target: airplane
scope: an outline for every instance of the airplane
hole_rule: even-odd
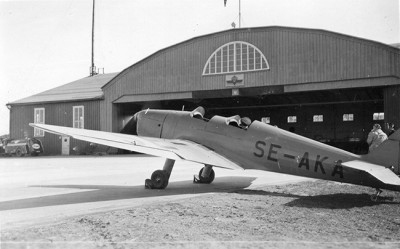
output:
[[[225,117],[216,115],[209,119],[204,117],[205,111],[204,107],[199,107],[192,111],[158,110],[147,109],[138,112],[132,117],[133,127],[136,135],[132,135],[33,123],[29,125],[57,135],[69,136],[84,141],[166,158],[163,168],[153,172],[150,178],[145,180],[145,188],[152,189],[165,189],[168,185],[171,173],[176,160],[185,160],[205,165],[198,174],[194,176],[193,183],[200,183],[211,184],[215,178],[213,167],[218,167],[237,170],[260,170],[359,185],[368,186],[376,189],[376,193],[370,197],[373,201],[377,200],[383,189],[396,191],[400,191],[400,177],[394,171],[394,166],[398,167],[400,158],[400,130],[394,133],[376,149],[367,155],[357,155],[296,134],[256,120],[252,121],[248,118],[237,115],[230,117]]]

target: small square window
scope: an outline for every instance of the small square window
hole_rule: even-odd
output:
[[[261,120],[261,122],[268,124],[270,124],[270,117],[263,117]]]
[[[314,115],[313,118],[313,122],[323,122],[323,115]]]
[[[384,112],[379,112],[381,113],[374,113],[373,116],[373,120],[384,120]]]
[[[350,121],[354,121],[354,114],[343,114],[343,121],[346,122]]]
[[[297,121],[297,116],[288,116],[287,121],[289,123],[296,123]]]

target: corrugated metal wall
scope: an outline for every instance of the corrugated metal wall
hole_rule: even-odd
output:
[[[40,104],[20,106],[16,105],[12,106],[10,113],[10,136],[15,139],[19,138],[23,138],[26,136],[33,137],[33,128],[27,124],[34,122],[34,108],[45,108],[45,123],[48,124],[72,127],[73,125],[73,106],[84,106],[84,125],[86,129],[100,130],[100,100],[95,101],[75,102],[47,104]],[[50,155],[56,155],[61,154],[61,141],[59,136],[48,133],[45,133],[45,137],[38,137],[43,142],[45,149],[45,154]],[[85,147],[87,143],[71,139],[71,149],[76,146]]]
[[[400,129],[400,86],[390,86],[392,87],[387,87],[384,91],[384,103],[385,121],[389,123],[394,123],[396,127],[396,129]]]
[[[104,87],[105,99],[101,104],[102,113],[101,118],[102,130],[112,131],[112,102],[124,95],[211,90],[226,89],[225,75],[202,76],[203,67],[212,53],[223,44],[233,41],[243,41],[251,43],[262,51],[269,63],[270,70],[244,73],[244,81],[246,87],[298,84],[313,82],[324,82],[341,81],[391,76],[400,77],[400,59],[399,50],[382,44],[326,31],[277,27],[265,27],[267,28],[236,29],[192,39],[160,51],[128,68]]]

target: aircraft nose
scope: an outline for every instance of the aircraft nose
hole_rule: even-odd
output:
[[[140,112],[134,114],[125,125],[120,132],[121,133],[125,134],[138,135],[138,123],[140,119]]]
[[[133,135],[138,135],[138,128],[139,122],[141,118],[144,114],[144,111],[140,111],[136,113],[135,113],[131,120],[132,124],[133,124],[131,128],[131,133],[132,131]]]

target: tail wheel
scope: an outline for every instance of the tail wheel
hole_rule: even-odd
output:
[[[153,188],[158,189],[165,189],[167,186],[169,182],[168,179],[169,179],[167,171],[163,170],[157,170],[153,172],[151,176],[151,180],[152,182]]]
[[[198,178],[199,176],[200,183],[204,183],[208,184],[212,183],[215,178],[215,173],[213,169],[212,168],[208,177],[203,177],[202,175],[204,168],[202,168],[199,173],[199,174]]]

